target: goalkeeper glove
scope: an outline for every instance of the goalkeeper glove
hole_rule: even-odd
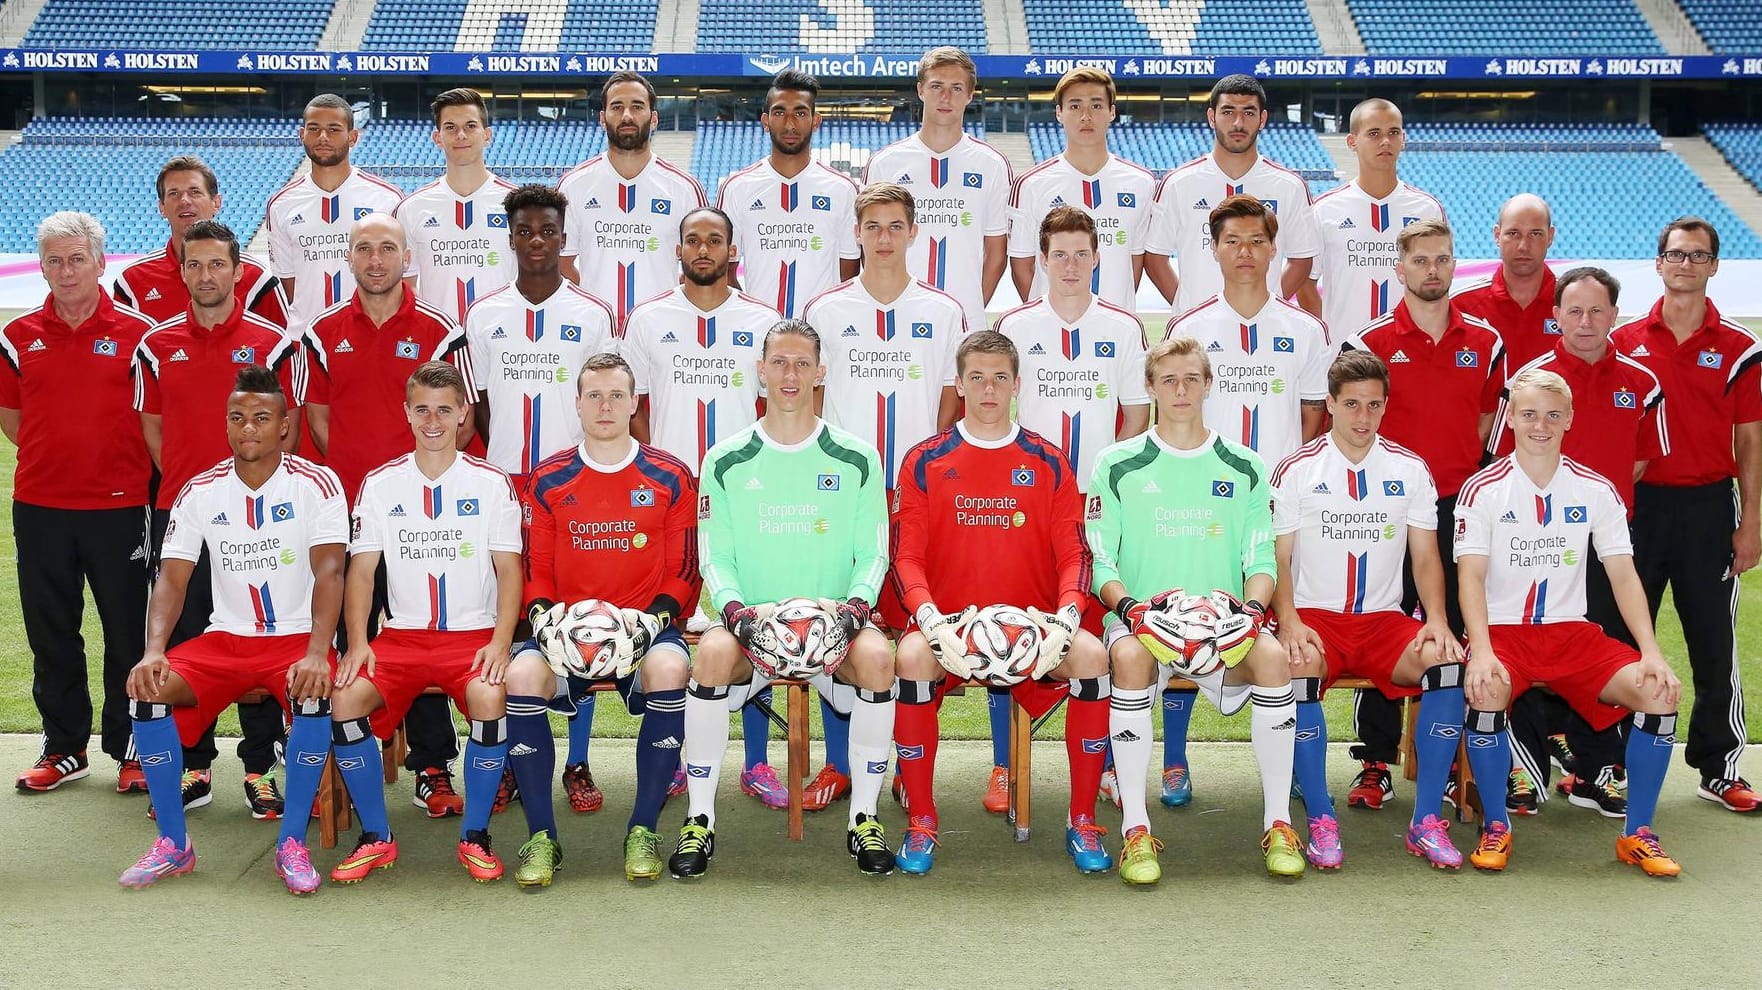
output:
[[[977,610],[972,605],[957,615],[944,614],[931,603],[927,602],[916,611],[914,616],[920,631],[928,641],[935,657],[942,666],[957,677],[970,680],[973,669],[968,661],[965,639],[962,630]]]
[[[1135,635],[1143,629],[1143,617],[1150,608],[1149,602],[1141,602],[1129,596],[1123,596],[1114,608],[1114,614],[1127,626],[1128,630]]]
[[[1062,663],[1069,650],[1072,640],[1081,620],[1080,612],[1076,603],[1071,603],[1050,614],[1043,613],[1031,605],[1026,612],[1040,627],[1043,634],[1039,655],[1031,676],[1036,679],[1043,678]]]

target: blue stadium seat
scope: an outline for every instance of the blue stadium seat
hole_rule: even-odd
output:
[[[1679,0],[1679,4],[1712,50],[1717,53],[1735,52],[1744,53],[1762,51],[1762,8],[1752,0]]]
[[[564,172],[605,149],[604,130],[594,121],[491,121],[493,137],[485,155],[489,168],[503,179],[518,184],[535,182],[554,186]],[[351,161],[409,192],[437,178],[445,171],[441,157],[431,140],[432,122],[427,120],[377,120],[364,127],[361,138],[351,156]]]
[[[1746,123],[1707,124],[1703,129],[1706,137],[1720,151],[1736,170],[1754,186],[1762,191],[1762,124]]]
[[[986,50],[984,11],[980,0],[893,0],[872,5],[873,21],[861,17],[838,22],[817,0],[779,0],[757,4],[736,0],[703,0],[700,8],[697,47],[704,51],[735,51],[756,52],[799,50],[835,53],[896,53],[918,55],[935,46],[954,45],[976,53]]]
[[[1542,0],[1432,0],[1421,4],[1410,0],[1346,0],[1370,55],[1433,53],[1461,55],[1508,53],[1540,48],[1551,54],[1664,54],[1664,48],[1633,0],[1583,0],[1573,5],[1567,18],[1559,4]]]
[[[1168,0],[1142,15],[1125,6],[1122,0],[1023,0],[1030,41],[1036,51],[1082,54],[1102,54],[1156,52],[1199,55],[1281,53],[1321,55],[1321,45],[1304,0]]]
[[[708,121],[698,123],[690,169],[714,202],[721,182],[728,174],[743,168],[769,153],[769,141],[761,125],[755,121]],[[814,137],[814,157],[858,179],[871,154],[916,132],[915,123],[829,119],[824,121]],[[983,140],[983,127],[975,122],[966,127],[968,133]]]
[[[315,50],[336,0],[258,0],[244,3],[233,0],[48,0],[24,37],[24,46],[49,48],[216,49]]]
[[[1179,123],[1134,122],[1116,123],[1109,130],[1109,146],[1115,154],[1151,169],[1158,177],[1213,149],[1213,131],[1202,121]],[[1294,124],[1275,123],[1268,126],[1259,137],[1259,148],[1265,156],[1300,173],[1309,183],[1313,196],[1336,184],[1334,163],[1312,129]],[[1035,122],[1029,126],[1030,149],[1037,162],[1058,154],[1063,148],[1063,132],[1055,122]]]
[[[555,13],[468,15],[468,0],[378,0],[361,46],[367,50],[518,50],[580,52],[649,52],[654,44],[658,0],[557,0]]]

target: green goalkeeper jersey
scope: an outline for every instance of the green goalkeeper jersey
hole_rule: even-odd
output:
[[[1121,580],[1129,596],[1143,600],[1176,586],[1198,594],[1220,589],[1241,597],[1246,576],[1257,574],[1276,575],[1268,474],[1258,454],[1213,432],[1205,443],[1191,450],[1178,450],[1161,441],[1152,430],[1108,447],[1098,455],[1087,490],[1086,531],[1094,559],[1094,589],[1097,594],[1108,581]]]
[[[713,446],[705,457],[700,484],[698,540],[703,575],[718,612],[734,601],[752,604],[799,596],[843,600],[855,597],[874,605],[888,565],[888,524],[884,478],[876,448],[822,420],[805,441],[783,446],[765,434],[762,420]]]

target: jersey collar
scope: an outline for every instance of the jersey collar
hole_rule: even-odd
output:
[[[774,439],[766,432],[762,418],[753,427],[764,444],[780,451],[790,452],[802,450],[816,443],[826,427],[824,419],[816,417],[815,426],[805,438],[796,444],[785,444]]]
[[[598,473],[609,475],[619,473],[635,461],[640,449],[640,445],[633,437],[629,437],[629,451],[613,464],[604,464],[593,459],[588,453],[584,442],[578,445],[577,453],[586,467]]]
[[[1014,445],[1020,434],[1020,427],[1018,423],[1012,423],[1009,431],[1004,437],[994,440],[987,440],[974,437],[965,427],[964,421],[957,421],[955,428],[966,443],[982,449],[1001,449]]]
[[[1216,443],[1219,437],[1215,430],[1208,429],[1205,440],[1197,447],[1185,450],[1174,447],[1163,441],[1153,426],[1147,431],[1151,440],[1162,453],[1179,458],[1194,458],[1203,456],[1209,452]]]

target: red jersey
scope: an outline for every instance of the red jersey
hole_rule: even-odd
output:
[[[1465,480],[1479,468],[1482,449],[1478,417],[1497,410],[1501,387],[1507,378],[1504,345],[1499,333],[1487,321],[1464,313],[1451,301],[1447,330],[1437,342],[1413,323],[1404,299],[1389,313],[1344,342],[1343,349],[1366,349],[1378,355],[1388,367],[1391,385],[1380,434],[1420,455],[1432,472],[1440,498],[1455,496]]]
[[[129,360],[152,322],[143,314],[115,303],[99,292],[96,311],[78,327],[70,327],[56,314],[52,294],[40,307],[21,314],[0,330],[0,407],[22,411],[13,498],[32,505],[61,509],[100,509],[146,505],[151,464],[133,407]]]
[[[1610,348],[1601,360],[1590,364],[1557,344],[1554,350],[1511,373],[1512,380],[1529,369],[1549,370],[1563,377],[1572,391],[1573,421],[1563,440],[1562,453],[1608,479],[1621,497],[1631,519],[1633,508],[1633,467],[1636,461],[1654,461],[1667,454],[1670,447],[1665,415],[1665,394],[1656,376],[1642,364]],[[1509,382],[1501,391],[1499,408],[1488,443],[1488,451],[1500,458],[1514,449],[1513,433],[1503,425],[1509,398]]]
[[[200,326],[188,311],[149,330],[137,346],[131,370],[135,381],[134,409],[161,417],[161,482],[155,506],[170,510],[187,481],[233,455],[226,437],[226,407],[239,367],[255,364],[277,371],[292,416],[297,416],[306,394],[307,362],[300,342],[272,323],[235,305],[229,318],[210,330]]]
[[[1553,350],[1562,335],[1553,314],[1557,277],[1544,265],[1542,285],[1537,295],[1528,306],[1521,306],[1508,294],[1502,264],[1490,277],[1473,281],[1453,292],[1452,302],[1464,312],[1485,320],[1497,330],[1506,347],[1508,367],[1516,369]]]
[[[187,309],[191,298],[182,277],[179,256],[169,239],[166,247],[136,259],[123,267],[113,285],[113,293],[117,301],[144,313],[155,322],[167,321]],[[240,266],[243,272],[235,288],[235,298],[239,305],[279,327],[287,327],[287,316],[277,281],[264,261],[248,253],[241,253]]]
[[[892,511],[893,560],[890,578],[909,612],[933,600],[936,608],[949,613],[974,605],[1007,604],[1050,611],[1066,604],[1084,604],[1092,578],[1092,559],[1084,534],[1083,499],[1070,462],[1058,446],[1017,425],[1007,438],[995,441],[974,440],[960,424],[917,444],[906,454],[898,479]]]
[[[467,401],[476,397],[477,387],[472,374],[463,330],[445,313],[419,300],[414,292],[404,291],[400,308],[384,326],[376,326],[361,307],[359,293],[319,314],[312,322],[305,340],[313,355],[308,402],[330,408],[329,439],[325,462],[337,473],[352,507],[367,472],[413,449],[415,443],[403,407],[409,377],[420,364],[433,359],[452,362],[465,379]]]
[[[1723,319],[1709,298],[1703,324],[1679,345],[1662,318],[1662,299],[1643,317],[1618,327],[1610,334],[1613,345],[1622,353],[1645,365],[1658,378],[1670,400],[1673,427],[1669,452],[1650,463],[1642,479],[1649,484],[1686,487],[1722,482],[1737,476],[1737,467],[1733,450],[1732,426],[1762,420],[1762,344],[1753,332],[1734,321]]]
[[[618,465],[601,465],[586,458],[580,445],[561,452],[541,462],[531,475],[523,497],[526,522],[525,600],[577,601],[596,597],[621,607],[648,609],[662,594],[672,598],[686,616],[696,605],[701,585],[697,546],[697,485],[688,465],[659,449],[632,440],[630,454]]]

